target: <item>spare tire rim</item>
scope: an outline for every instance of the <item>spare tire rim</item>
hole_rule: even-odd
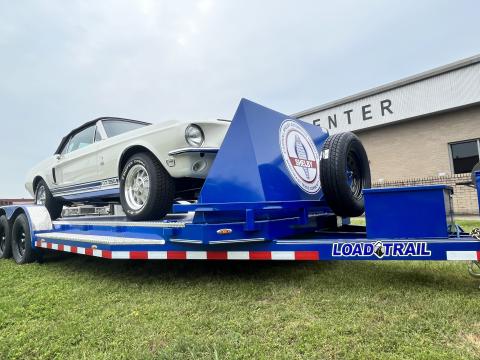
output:
[[[147,202],[149,197],[150,187],[150,179],[148,173],[146,169],[143,165],[136,164],[129,170],[126,177],[124,189],[124,193],[127,204],[132,210],[136,211],[141,210],[145,206]]]
[[[4,228],[4,226],[0,226],[0,250],[3,252],[5,248],[6,242],[6,232]]]
[[[348,154],[347,159],[346,169],[347,181],[350,188],[353,196],[358,199],[362,198],[363,182],[363,177],[360,169],[358,165],[358,160],[356,155],[351,150]]]
[[[35,203],[37,204],[35,205],[45,205],[46,201],[46,191],[45,186],[40,186],[37,190]]]

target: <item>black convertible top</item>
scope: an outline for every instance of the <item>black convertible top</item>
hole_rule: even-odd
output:
[[[140,124],[149,125],[151,125],[151,123],[144,122],[136,120],[129,119],[116,117],[100,117],[93,120],[89,121],[78,127],[69,132],[61,141],[57,149],[54,154],[55,155],[60,154],[62,150],[62,149],[72,135],[79,132],[88,127],[95,124],[100,120],[116,120],[132,122]]]

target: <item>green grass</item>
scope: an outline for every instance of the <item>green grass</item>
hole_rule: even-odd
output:
[[[113,261],[80,256],[56,256],[45,263],[17,266],[11,261],[0,261],[0,359],[7,359],[83,359],[253,359],[308,359],[312,358],[359,359],[435,359],[480,359],[480,317],[478,281],[469,277],[464,262],[196,262],[135,262]]]

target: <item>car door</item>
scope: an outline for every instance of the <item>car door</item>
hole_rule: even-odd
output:
[[[54,171],[56,178],[56,183],[58,189],[69,187],[73,185],[85,185],[85,189],[78,187],[78,190],[88,190],[89,183],[94,182],[99,180],[98,176],[97,153],[98,143],[95,143],[95,133],[96,125],[91,125],[72,134],[63,152],[57,158],[57,162],[54,167]]]

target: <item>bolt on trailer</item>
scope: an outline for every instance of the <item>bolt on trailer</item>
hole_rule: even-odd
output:
[[[454,223],[451,204],[452,188],[445,185],[369,189],[368,161],[359,141],[353,134],[346,133],[329,136],[322,128],[296,120],[244,99],[240,104],[204,183],[197,201],[173,204],[172,212],[159,221],[135,222],[121,216],[75,217],[52,221],[46,207],[34,205],[0,207],[0,258],[12,257],[19,264],[40,260],[44,249],[67,252],[110,259],[177,260],[402,260],[470,260],[469,272],[480,277],[480,229],[468,234]],[[366,226],[350,225],[350,217],[361,215],[365,211]],[[476,172],[475,185],[480,195],[480,172]]]

